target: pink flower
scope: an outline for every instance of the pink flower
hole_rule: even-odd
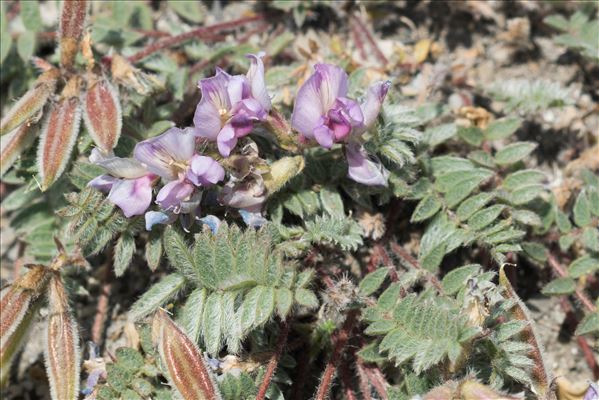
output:
[[[292,127],[300,133],[300,141],[316,140],[322,147],[331,148],[334,143],[346,143],[346,155],[350,164],[349,175],[351,179],[367,185],[386,185],[388,174],[381,165],[370,159],[364,148],[359,143],[359,139],[375,122],[385,97],[390,86],[390,82],[377,82],[370,87],[365,101],[361,104],[354,100],[347,97],[348,87],[348,76],[341,68],[330,64],[316,64],[314,74],[302,85],[297,95],[291,120]]]
[[[232,76],[218,68],[215,77],[200,80],[199,85],[202,97],[195,111],[194,122],[196,135],[212,141],[216,141],[219,151],[223,156],[228,157],[240,138],[250,133],[255,121],[264,121],[271,108],[271,103],[266,88],[264,76],[264,66],[261,59],[263,53],[256,55],[248,55],[251,61],[251,66],[246,76],[240,75]]]

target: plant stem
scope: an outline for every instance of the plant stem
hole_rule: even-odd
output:
[[[195,38],[211,39],[213,40],[219,38],[214,35],[217,32],[238,27],[251,22],[263,20],[265,15],[259,14],[242,18],[227,22],[217,24],[205,27],[200,27],[184,33],[157,41],[153,43],[136,53],[128,57],[128,62],[135,63],[163,49],[180,44],[188,40]]]
[[[282,321],[280,324],[280,332],[277,341],[274,353],[271,357],[265,374],[257,395],[255,400],[262,400],[265,398],[267,390],[269,386],[273,376],[276,370],[282,354],[288,335],[290,328],[290,323],[287,321]]]
[[[373,36],[360,17],[354,15],[352,19],[353,19],[364,34],[366,38],[370,44],[376,56],[383,65],[387,65],[389,62],[380,49],[376,41]]]
[[[594,379],[599,379],[599,366],[596,361],[592,350],[584,336],[576,336],[577,342],[583,354],[589,368],[592,371]],[[560,304],[563,311],[565,312],[566,316],[564,324],[567,325],[571,332],[573,333],[579,321],[569,300],[566,296],[560,296]]]
[[[111,268],[110,264],[105,264],[103,267],[104,271],[102,271],[102,282],[99,296],[91,332],[91,340],[96,344],[100,345],[102,341],[105,322],[107,318],[109,302],[112,287],[112,283],[110,282]]]
[[[351,309],[348,313],[341,329],[336,336],[335,344],[333,353],[328,361],[320,381],[315,398],[315,400],[323,400],[327,398],[337,367],[343,355],[343,350],[349,339],[352,331],[357,321],[357,318],[359,314],[359,310],[355,309]]]
[[[423,269],[417,260],[406,250],[401,246],[394,242],[390,242],[390,246],[393,252],[401,258],[403,259],[414,268],[422,270],[426,272],[426,276],[429,281],[437,290],[441,294],[445,293],[444,292],[440,282],[436,276],[428,271]]]
[[[591,312],[597,312],[597,307],[593,303],[580,288],[576,288],[575,294],[584,306]],[[548,256],[548,262],[551,267],[555,270],[560,277],[567,277],[568,273],[566,269],[559,263],[553,254],[549,253]]]

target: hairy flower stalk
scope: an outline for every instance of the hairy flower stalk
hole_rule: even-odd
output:
[[[67,83],[61,95],[61,99],[51,107],[42,128],[41,137],[38,152],[38,168],[41,178],[41,188],[44,192],[57,180],[64,171],[68,162],[79,131],[81,116],[81,110],[79,102],[80,77],[73,77]]]
[[[365,101],[361,104],[354,100],[347,97],[348,91],[348,77],[344,70],[337,66],[329,64],[316,64],[314,73],[301,87],[298,92],[291,119],[292,127],[300,133],[300,140],[306,142],[314,141],[323,147],[329,149],[336,143],[344,144],[349,167],[348,174],[351,179],[366,185],[387,185],[388,172],[378,161],[371,159],[361,143],[361,137],[375,122],[385,97],[390,86],[390,82],[377,82],[369,88]]]
[[[57,69],[53,69],[40,75],[31,89],[25,93],[2,119],[0,123],[0,136],[7,134],[23,124],[35,119],[38,113],[43,107],[54,92],[57,80],[60,74]]]
[[[152,324],[152,335],[159,352],[161,360],[168,373],[169,381],[184,400],[213,400],[221,398],[218,388],[199,349],[172,320],[163,309],[159,309],[154,316]]]
[[[83,118],[87,129],[98,148],[107,155],[116,147],[121,133],[122,123],[121,107],[117,91],[110,83],[107,79],[98,76],[94,74],[90,74],[88,80],[88,85],[87,90],[82,97],[83,113]]]
[[[66,292],[59,272],[54,272],[50,280],[48,293],[49,311],[45,348],[45,363],[50,385],[52,400],[79,399],[80,361],[79,338],[77,325],[70,311]]]

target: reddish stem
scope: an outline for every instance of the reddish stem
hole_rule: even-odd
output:
[[[104,267],[102,283],[95,314],[91,332],[91,340],[95,343],[99,345],[102,341],[104,328],[107,317],[109,305],[109,300],[113,283],[110,282],[110,268],[107,263]]]
[[[362,58],[365,60],[367,59],[367,53],[364,47],[364,44],[356,27],[356,23],[350,23],[350,28],[352,35],[354,41],[357,47]]]
[[[413,268],[422,270],[426,272],[426,276],[429,281],[437,290],[441,294],[445,293],[444,292],[440,282],[436,276],[428,271],[423,269],[417,260],[406,250],[401,246],[394,242],[390,242],[390,245],[393,252],[413,267]]]
[[[586,362],[593,374],[595,380],[599,378],[599,366],[595,358],[592,350],[587,341],[585,337],[581,336],[577,336],[577,342],[580,348],[583,353]],[[561,295],[560,300],[560,304],[563,310],[566,314],[565,323],[572,332],[579,322],[577,318],[573,308],[570,302],[567,297]]]
[[[357,318],[359,314],[359,310],[350,310],[345,320],[341,329],[336,336],[335,344],[333,353],[328,361],[320,381],[315,398],[315,400],[323,400],[327,398],[336,370],[339,363],[343,355],[343,350],[349,339],[352,331],[357,321]]]
[[[128,58],[131,63],[137,62],[163,49],[178,45],[190,39],[197,38],[212,40],[217,39],[213,33],[235,28],[248,23],[265,19],[263,14],[259,14],[249,17],[245,17],[231,21],[217,24],[206,27],[200,27],[178,35],[162,39],[151,44]]]
[[[342,363],[340,367],[340,376],[342,381],[344,393],[347,400],[358,400],[352,387],[352,376],[350,367],[350,363]]]
[[[591,312],[597,312],[597,307],[593,303],[580,288],[576,288],[575,294],[584,306]],[[551,267],[555,270],[560,277],[567,277],[568,273],[566,269],[559,263],[553,254],[549,253],[548,256],[548,262]]]
[[[275,351],[271,357],[265,374],[257,395],[255,400],[262,400],[265,398],[267,390],[269,386],[273,376],[277,368],[279,362],[289,333],[290,325],[288,321],[282,321],[280,325],[280,332],[276,344]]]
[[[356,365],[358,374],[360,390],[364,399],[365,400],[372,400],[369,379],[366,373],[364,364],[362,360],[358,357],[356,357]]]
[[[361,19],[361,18],[357,16],[353,16],[353,18],[364,34],[371,46],[375,54],[379,60],[383,65],[387,65],[389,62],[380,49],[376,41],[368,28]]]

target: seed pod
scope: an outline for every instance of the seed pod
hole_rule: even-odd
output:
[[[4,337],[0,338],[0,388],[5,385],[9,376],[10,368],[13,359],[18,353],[26,339],[35,316],[39,308],[40,302],[36,300],[29,310],[24,316],[14,331],[4,339]]]
[[[59,75],[59,70],[53,69],[42,74],[36,81],[35,85],[21,97],[0,122],[0,136],[7,134],[29,120],[33,119],[46,103],[56,87],[56,81]]]
[[[32,301],[39,296],[47,280],[47,271],[45,267],[41,265],[33,265],[27,273],[16,280],[13,284],[2,290],[0,297],[0,310],[2,310],[0,317],[0,340],[5,340],[15,331],[26,314]]]
[[[221,399],[220,393],[198,348],[171,319],[164,310],[159,309],[156,313],[152,322],[152,336],[158,348],[162,363],[167,369],[170,382],[184,400],[210,400]]]
[[[6,172],[14,163],[22,153],[24,151],[30,147],[38,133],[39,129],[27,123],[25,123],[9,134],[0,138],[0,177],[4,175]]]
[[[63,91],[62,98],[58,103],[52,105],[44,122],[41,133],[41,138],[38,149],[38,170],[41,176],[42,190],[43,192],[56,181],[64,171],[69,159],[79,131],[81,115],[81,111],[78,98],[79,92],[79,79],[75,77],[68,82]]]
[[[19,278],[11,285],[3,289],[0,293],[0,384],[2,387],[9,375],[11,361],[20,349],[23,343],[39,304],[35,299],[39,296],[47,281],[47,269],[41,265],[33,265],[27,273]]]
[[[79,337],[77,325],[71,314],[68,304],[68,300],[60,274],[56,271],[50,279],[48,292],[49,312],[45,348],[45,363],[51,391],[52,400],[74,400],[79,398],[80,363]]]
[[[113,150],[117,143],[121,133],[122,125],[122,117],[120,103],[117,91],[114,88],[106,79],[90,74],[91,78],[88,81],[88,86],[87,90],[82,97],[83,111],[83,116],[86,127],[95,143],[101,151],[107,154]]]
[[[87,0],[64,0],[60,23],[59,33],[60,59],[61,66],[68,69],[72,67],[78,50],[80,37],[83,31],[86,16]]]

